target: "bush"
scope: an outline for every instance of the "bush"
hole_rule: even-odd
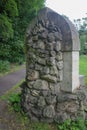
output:
[[[14,110],[14,111],[19,112],[21,111],[21,107],[20,102],[21,94],[17,93],[15,93],[11,95],[10,94],[9,101],[11,104]]]
[[[12,27],[12,23],[11,23],[9,18],[7,16],[3,15],[0,14],[0,37],[1,41],[6,41],[10,38],[13,38],[13,35],[14,31]]]
[[[4,61],[0,60],[0,72],[5,72],[9,70],[10,68],[10,63],[8,61]]]

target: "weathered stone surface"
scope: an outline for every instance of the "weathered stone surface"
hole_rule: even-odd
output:
[[[59,61],[63,59],[63,55],[62,52],[59,51],[56,56],[56,60]]]
[[[44,58],[43,59],[38,57],[37,62],[42,65],[46,65],[46,62]]]
[[[52,122],[54,121],[61,122],[65,121],[67,119],[76,119],[77,115],[87,116],[87,113],[84,111],[87,106],[87,94],[82,90],[76,90],[79,85],[79,78],[78,73],[79,67],[78,69],[79,63],[79,41],[77,32],[71,22],[48,8],[43,8],[38,14],[38,15],[33,21],[29,27],[26,34],[26,62],[27,60],[26,67],[26,83],[23,85],[22,90],[22,98],[21,103],[23,108],[27,113],[31,120],[39,121]],[[76,93],[72,93],[75,89]]]
[[[45,108],[43,112],[43,116],[49,118],[54,118],[55,114],[55,111],[53,106],[51,105],[46,107]]]
[[[39,72],[34,70],[29,70],[28,72],[27,79],[31,81],[32,79],[32,81],[38,79],[39,77]]]
[[[58,76],[58,71],[56,66],[52,66],[51,68],[50,66],[50,75],[57,76]]]
[[[44,75],[49,74],[50,70],[49,71],[49,67],[43,67],[41,73],[40,71],[41,75]]]
[[[49,75],[44,75],[40,77],[45,80],[51,82],[55,82],[53,83],[57,82],[57,78],[54,76],[52,76],[48,74]]]
[[[50,104],[55,104],[56,102],[56,96],[52,95],[50,95],[46,97],[46,100],[47,104],[52,105]]]
[[[61,50],[61,42],[59,41],[57,42],[55,42],[54,45],[54,50],[58,52]]]
[[[33,85],[33,88],[37,89],[48,90],[48,85],[47,81],[41,80],[39,79],[35,81]]]
[[[57,61],[57,66],[59,70],[63,69],[63,61],[59,61],[58,63]]]
[[[45,100],[43,96],[40,96],[38,100],[38,106],[40,107],[44,107],[46,104]]]
[[[48,37],[47,38],[49,42],[51,42],[55,41],[54,33],[49,33]]]
[[[54,121],[58,123],[62,123],[66,120],[71,118],[68,116],[67,115],[65,112],[59,112],[61,113],[57,113],[54,120],[56,120]]]
[[[45,49],[45,43],[42,41],[38,41],[38,48],[43,49]]]

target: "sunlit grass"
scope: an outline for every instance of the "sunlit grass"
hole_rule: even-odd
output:
[[[80,74],[84,75],[85,77],[85,82],[87,86],[87,56],[85,55],[81,55],[80,58],[80,65],[79,63],[80,69]]]

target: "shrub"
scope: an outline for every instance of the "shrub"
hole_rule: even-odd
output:
[[[10,63],[8,61],[4,61],[0,60],[0,72],[5,72],[9,70],[10,68]]]
[[[11,95],[10,94],[9,101],[11,104],[14,110],[14,111],[19,112],[21,111],[21,107],[20,102],[21,94],[17,93],[15,93]]]

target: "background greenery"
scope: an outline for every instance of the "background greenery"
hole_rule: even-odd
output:
[[[2,60],[7,63],[7,61],[10,62],[15,62],[22,63],[24,59],[24,35],[26,31],[26,29],[28,25],[31,21],[37,14],[37,13],[44,5],[45,0],[0,0],[0,63],[2,63]]]

